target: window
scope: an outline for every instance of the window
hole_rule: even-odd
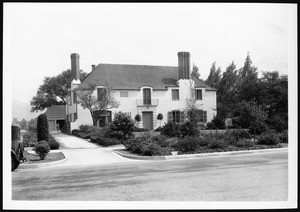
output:
[[[207,111],[199,110],[199,114],[200,122],[206,123],[207,121]]]
[[[112,121],[111,111],[103,111],[98,121],[99,127],[103,127],[104,126],[108,123],[111,123]],[[93,111],[94,115],[98,115],[99,113],[99,111]]]
[[[143,104],[146,105],[151,105],[151,90],[149,88],[145,88],[144,90],[143,88]]]
[[[120,97],[128,97],[129,95],[128,96],[128,91],[120,91]]]
[[[179,89],[172,89],[172,101],[180,100],[179,99]]]
[[[74,104],[77,103],[77,92],[75,91],[73,91],[73,102]]]
[[[97,100],[100,101],[104,99],[102,98],[104,98],[106,94],[106,90],[103,88],[98,88],[97,91]]]
[[[173,111],[168,112],[168,121],[170,121],[176,123],[180,123],[184,122],[185,118],[185,116],[184,111],[175,110]]]
[[[195,91],[196,93],[195,94],[196,100],[202,100],[202,90],[201,91],[200,89]]]

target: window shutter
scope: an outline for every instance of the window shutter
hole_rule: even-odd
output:
[[[207,121],[207,111],[204,111],[203,118],[204,119],[204,123],[208,122]]]
[[[173,117],[172,112],[168,112],[168,121],[171,122],[173,121]]]
[[[202,90],[199,90],[199,99],[202,100]]]
[[[180,123],[184,122],[184,111],[180,111]]]
[[[74,121],[78,120],[77,119],[77,113],[74,113]]]

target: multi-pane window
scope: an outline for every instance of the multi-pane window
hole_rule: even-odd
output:
[[[206,123],[207,121],[207,111],[199,110],[198,109],[200,122]]]
[[[125,98],[129,96],[128,93],[128,91],[120,91],[120,97],[124,97]]]
[[[144,90],[143,88],[143,104],[146,105],[151,105],[151,90],[149,88],[145,88]]]
[[[106,90],[103,88],[98,88],[97,91],[97,100],[100,101],[104,99],[106,94]]]
[[[173,111],[168,112],[168,121],[176,123],[181,123],[185,121],[185,116],[184,111],[175,110]]]
[[[101,113],[98,121],[99,127],[102,127],[106,125],[107,123],[111,123],[112,121],[111,111],[102,111]],[[100,111],[93,111],[93,115],[98,116]]]
[[[172,89],[172,101],[180,100],[179,99],[179,89]]]
[[[196,100],[202,100],[202,90],[201,89],[197,89],[196,91],[195,89],[195,94]]]

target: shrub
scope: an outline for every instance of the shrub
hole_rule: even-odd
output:
[[[91,137],[91,141],[96,143],[100,145],[105,147],[115,145],[120,144],[120,141],[116,139],[112,138],[107,138],[101,137],[97,135],[92,135]]]
[[[41,140],[35,147],[35,153],[39,155],[41,159],[41,160],[45,160],[44,159],[46,156],[50,151],[50,147],[48,143],[46,142],[48,141]]]
[[[224,140],[226,139],[217,139],[213,137],[210,138],[206,140],[207,142],[207,146],[210,148],[224,148],[226,147],[228,143]]]
[[[153,131],[161,132],[163,129],[161,126],[157,128]]]
[[[251,137],[250,133],[246,130],[238,129],[230,131],[229,131],[231,135],[232,136],[237,140],[241,139],[242,138],[250,139]]]
[[[37,143],[37,138],[36,133],[32,132],[26,132],[28,133],[24,133],[23,136],[23,143],[24,147],[34,147]]]
[[[133,131],[136,132],[146,132],[150,130],[144,128],[140,128],[135,126]]]
[[[214,117],[211,122],[212,122],[217,129],[225,129],[225,126],[224,119],[218,115],[214,116]]]
[[[75,129],[71,131],[72,135],[79,136],[77,135],[81,132],[80,131],[79,129]]]
[[[59,149],[60,145],[57,141],[50,141],[49,144],[51,150],[55,150]]]
[[[80,131],[86,134],[97,134],[102,132],[102,129],[99,127],[91,125],[86,125],[86,124],[84,125],[80,125],[79,128]]]
[[[207,129],[217,129],[216,125],[212,122],[208,122],[206,125]]]
[[[141,115],[140,114],[136,114],[135,119],[134,117],[135,121],[140,122],[141,120]]]
[[[236,144],[237,147],[253,147],[255,144],[255,142],[250,139],[242,138],[238,140]]]
[[[191,136],[187,136],[179,140],[175,146],[175,149],[182,152],[192,152],[196,150],[199,146],[199,144],[197,140],[197,138]]]
[[[280,139],[282,143],[288,143],[288,130],[284,130],[280,135]]]
[[[180,125],[181,138],[182,136],[183,138],[187,136],[198,136],[200,132],[196,124],[191,123],[193,122],[188,121]]]
[[[169,137],[180,137],[181,131],[180,133],[180,128],[179,124],[172,122],[168,122],[168,123],[164,125],[162,129],[161,134],[166,136]]]
[[[267,122],[270,129],[276,130],[277,132],[281,132],[288,128],[288,119],[286,115],[284,114],[276,114],[268,118]]]
[[[124,113],[120,112],[116,114],[115,115],[115,116],[111,126],[111,128],[113,131],[117,131],[122,133],[122,140],[125,140],[131,138],[133,135],[134,127],[134,122],[130,117],[130,116]]]
[[[169,147],[174,148],[175,148],[176,145],[179,140],[179,138],[177,137],[171,137],[173,138],[168,138],[164,141],[167,142]]]
[[[46,114],[41,114],[38,116],[37,123],[37,140],[38,142],[43,140],[48,142],[49,140],[49,131],[47,118]]]
[[[275,145],[279,143],[280,141],[279,134],[274,131],[268,131],[266,132],[265,132],[258,136],[258,143],[260,144],[271,145]]]

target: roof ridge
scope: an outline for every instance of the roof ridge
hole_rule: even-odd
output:
[[[126,66],[142,66],[157,67],[167,67],[174,68],[178,68],[178,66],[173,66],[159,65],[148,65],[134,64],[119,64],[105,63],[99,63],[95,68],[100,65],[111,65]]]

